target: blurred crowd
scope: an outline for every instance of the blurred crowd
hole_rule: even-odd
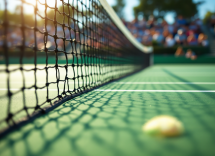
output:
[[[168,47],[177,46],[182,46],[186,45],[195,46],[199,45],[202,46],[208,46],[208,42],[207,37],[202,31],[201,26],[202,28],[202,22],[199,18],[192,21],[188,21],[179,15],[174,24],[169,24],[164,20],[160,21],[155,19],[154,17],[150,17],[148,21],[144,20],[145,19],[139,20],[136,19],[131,22],[127,22],[123,21],[126,26],[131,32],[139,42],[145,45],[164,46]],[[35,41],[35,37],[34,30],[25,29],[25,43],[26,47],[33,47],[35,43],[37,43],[38,49],[44,49],[45,47],[49,49],[54,49],[57,43],[58,50],[63,50],[64,44],[63,38],[65,37],[68,40],[65,42],[65,46],[71,45],[69,41],[72,37],[73,40],[75,38],[77,42],[85,38],[85,43],[86,41],[88,45],[92,45],[98,47],[100,42],[99,41],[101,38],[97,37],[98,41],[95,40],[92,42],[89,41],[93,39],[91,39],[85,35],[84,38],[81,32],[83,30],[73,23],[70,27],[74,29],[70,31],[65,26],[64,30],[59,24],[56,28],[48,24],[44,30],[44,26],[38,27],[39,31],[36,32],[36,42]],[[8,47],[13,47],[17,45],[22,45],[22,37],[23,35],[20,28],[9,28],[7,36],[8,37],[7,41]],[[1,33],[0,42],[0,47],[2,47],[4,32],[0,27],[0,35]],[[113,40],[118,40],[114,37],[112,38],[108,37],[112,42],[108,43],[113,45],[111,46],[117,46]],[[57,39],[55,44],[54,36],[55,34],[62,39]],[[93,35],[93,30],[87,30],[89,31],[84,33]],[[43,32],[48,32],[49,35],[46,37]],[[77,34],[73,31],[75,28]],[[214,22],[213,24],[213,28],[215,24],[215,19]],[[96,31],[102,31],[100,29]],[[113,34],[116,35],[114,31]],[[101,25],[102,28],[102,22]]]
[[[147,22],[145,19],[140,20],[136,19],[135,19],[131,22],[122,21],[125,25],[139,42],[145,45],[153,45],[171,47],[177,45],[183,46],[184,45],[195,46],[199,45],[200,46],[208,46],[208,42],[207,37],[202,31],[202,22],[199,18],[192,21],[188,21],[181,16],[178,16],[173,24],[169,24],[164,20],[156,20],[152,15]]]
[[[179,46],[176,51],[175,54],[176,57],[183,56],[184,56],[188,59],[195,60],[197,59],[197,57],[196,53],[191,50],[193,49],[187,49],[186,54],[185,51],[184,52],[183,47]]]
[[[35,44],[35,36],[38,49],[44,49],[45,45],[44,43],[46,43],[46,47],[48,48],[55,47],[55,42],[54,37],[51,37],[55,34],[55,27],[47,26],[45,31],[44,27],[38,27],[39,31],[36,32],[36,37],[33,30],[29,29],[25,29],[25,34],[24,32],[25,39],[24,37],[26,47],[33,47]],[[23,40],[23,36],[22,32],[20,28],[9,28],[7,36],[7,43],[8,47],[13,47],[17,46],[22,45]],[[64,33],[62,27],[58,26],[56,30],[56,34],[57,36],[62,38],[64,37]],[[63,44],[63,40],[59,40],[59,38],[56,42],[58,46],[59,49],[62,49],[64,45]],[[69,33],[68,33],[65,28],[65,36],[67,39],[70,38],[70,34],[74,37],[74,33]],[[43,33],[40,32],[44,32],[47,31],[50,35],[49,34],[46,38]],[[3,44],[3,38],[1,37],[0,42],[0,44]],[[3,33],[3,31],[0,31],[1,36],[5,35]],[[51,34],[52,36],[50,36]]]
[[[97,47],[101,46],[108,43],[105,43],[101,44],[104,39],[104,37],[100,35],[103,34],[110,41],[108,42],[109,46],[117,47],[115,46],[121,46],[118,42],[120,36],[119,35],[117,39],[117,36],[119,32],[114,32],[118,29],[114,29],[115,25],[111,25],[105,29],[101,29],[101,28],[105,28],[104,23],[95,24],[88,24],[88,29],[84,29],[76,24],[72,23],[70,26],[72,30],[70,30],[66,27],[63,28],[60,24],[55,27],[54,25],[47,25],[45,29],[44,26],[38,26],[38,31],[34,32],[34,29],[25,29],[24,34],[23,33],[20,28],[8,28],[8,32],[6,36],[7,38],[7,43],[8,47],[12,48],[17,47],[20,45],[23,45],[23,41],[25,41],[25,46],[31,48],[35,46],[35,42],[37,45],[37,48],[41,50],[45,50],[45,47],[52,50],[56,48],[61,51],[65,50],[64,49],[64,44],[66,48],[71,47],[71,43],[70,41],[72,40],[74,46],[74,42],[78,43],[79,45],[84,43],[90,46]],[[2,27],[0,25],[0,51],[3,44],[4,38],[4,32]],[[45,32],[49,33],[46,37]],[[57,38],[55,42],[55,39],[54,40],[56,34]],[[115,35],[110,35],[106,33],[110,33]],[[64,43],[64,38],[66,39]],[[78,47],[77,45],[76,48]],[[35,41],[36,38],[36,42]]]

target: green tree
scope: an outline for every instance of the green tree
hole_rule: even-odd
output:
[[[121,18],[125,17],[123,15],[123,10],[125,6],[125,4],[124,0],[116,0],[116,4],[113,6],[112,7],[119,17]]]
[[[204,17],[203,20],[203,21],[206,25],[207,22],[208,24],[209,22],[213,15],[214,17],[215,13],[210,11],[207,11],[207,12]]]
[[[192,17],[198,13],[198,6],[204,2],[202,1],[200,1],[196,3],[193,2],[193,0],[139,0],[139,5],[133,8],[134,13],[136,17],[137,17],[139,13],[145,14],[144,15],[146,19],[150,15],[158,16],[162,17],[166,15],[165,14],[169,12],[173,12],[177,15],[181,15],[187,18],[191,18]],[[157,12],[157,15],[153,13]]]

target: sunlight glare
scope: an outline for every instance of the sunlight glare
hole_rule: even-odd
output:
[[[25,0],[25,1],[34,5],[35,6],[36,5],[36,1],[37,1],[37,6],[39,11],[44,11],[45,7],[45,6],[41,4],[43,4],[48,3],[46,4],[50,7],[55,7],[55,3],[57,2],[57,6],[59,6],[59,5],[63,3],[60,1],[61,0]],[[25,12],[28,13],[32,13],[33,9],[32,11],[32,7],[25,7]]]

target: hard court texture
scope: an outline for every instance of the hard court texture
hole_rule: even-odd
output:
[[[66,102],[54,110],[40,117],[0,139],[0,156],[32,156],[36,155],[43,156],[57,156],[61,155],[84,156],[141,156],[145,155],[158,156],[198,156],[202,155],[207,156],[215,156],[215,92],[203,92],[206,91],[215,91],[215,65],[155,65],[133,75],[106,85],[96,90],[87,93]],[[170,138],[154,138],[146,135],[142,132],[141,128],[144,123],[153,117],[161,114],[171,115],[178,118],[184,124],[185,132],[183,136]],[[181,89],[181,93],[176,91]],[[153,90],[161,90],[158,92]]]

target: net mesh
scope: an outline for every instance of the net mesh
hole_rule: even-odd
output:
[[[46,106],[52,106],[57,101],[69,96],[79,94],[113,80],[137,71],[144,67],[144,62],[145,54],[128,39],[116,24],[98,0],[21,0],[17,1],[11,0],[4,0],[1,2],[0,21],[1,19],[0,32],[1,36],[0,41],[1,45],[0,52],[0,76],[1,82],[0,99],[1,103],[0,130],[20,122],[21,117],[30,118],[35,112],[43,110]],[[14,11],[10,6],[14,6]]]

